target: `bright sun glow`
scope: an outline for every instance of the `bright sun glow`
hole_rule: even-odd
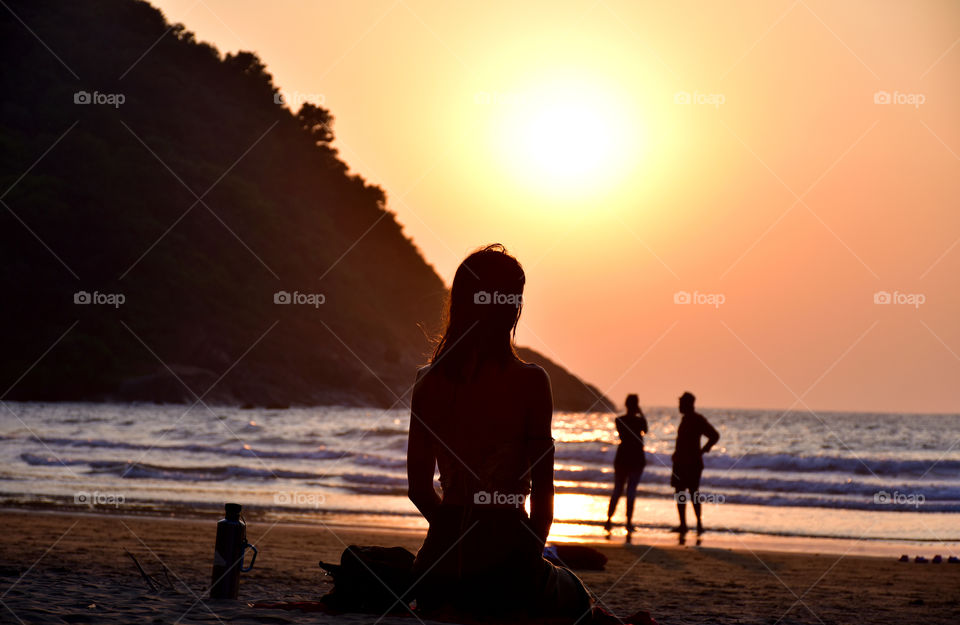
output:
[[[591,176],[607,164],[610,159],[614,133],[609,121],[591,107],[578,102],[560,102],[548,106],[537,114],[524,129],[520,141],[532,168],[539,170],[540,175],[563,180],[573,177],[583,178]]]
[[[533,186],[540,192],[559,194],[594,192],[604,186],[614,184],[634,162],[637,145],[637,129],[625,103],[614,91],[601,86],[566,81],[532,88],[515,96],[501,122],[501,154],[512,175],[526,186]]]

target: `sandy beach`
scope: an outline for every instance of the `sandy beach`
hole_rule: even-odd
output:
[[[0,551],[1,622],[24,623],[373,623],[380,615],[331,615],[251,608],[252,602],[316,600],[332,586],[317,566],[317,560],[337,561],[346,544],[400,545],[416,552],[422,539],[420,532],[377,530],[327,525],[251,522],[247,537],[261,549],[255,568],[241,579],[240,601],[211,601],[204,596],[210,570],[215,520],[127,516],[116,514],[65,514],[40,511],[3,510],[0,516],[5,532]],[[786,553],[700,547],[629,545],[620,543],[595,545],[610,559],[604,571],[580,571],[582,579],[608,609],[621,616],[641,608],[649,610],[661,624],[724,623],[954,623],[960,608],[960,565],[899,563],[894,558]],[[123,548],[133,553],[152,576],[163,579],[164,564],[175,591],[150,592]],[[391,617],[381,623],[411,623],[413,618]]]

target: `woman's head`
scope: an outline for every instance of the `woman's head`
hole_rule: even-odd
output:
[[[625,401],[625,406],[628,412],[632,413],[636,413],[640,412],[640,409],[638,395],[634,394],[628,394]]]
[[[514,357],[513,338],[522,307],[522,295],[526,277],[519,262],[500,244],[491,244],[472,253],[458,267],[450,292],[446,314],[446,327],[435,351],[432,362],[445,371],[459,376],[470,362],[476,364],[489,359],[504,364]]]

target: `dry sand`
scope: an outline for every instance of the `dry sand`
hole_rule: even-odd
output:
[[[423,536],[416,532],[378,531],[318,525],[251,523],[247,537],[261,549],[255,568],[241,578],[241,601],[210,601],[203,594],[209,580],[216,520],[123,516],[115,514],[64,514],[34,511],[0,510],[3,537],[0,546],[0,623],[374,623],[379,615],[332,616],[250,608],[247,604],[260,600],[315,600],[331,587],[317,565],[317,560],[337,561],[346,544],[400,545],[415,552]],[[791,623],[950,624],[960,622],[960,564],[900,564],[892,558],[741,551],[700,547],[661,547],[597,545],[610,559],[604,572],[579,572],[583,580],[609,610],[624,616],[640,608],[648,609],[662,625],[696,623]],[[160,578],[165,564],[177,591],[149,592],[122,548],[135,554],[149,574]],[[381,623],[417,623],[416,619],[391,617]]]

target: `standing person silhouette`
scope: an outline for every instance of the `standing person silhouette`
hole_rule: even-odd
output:
[[[614,461],[615,481],[610,500],[605,528],[608,533],[612,530],[612,517],[626,486],[626,529],[629,536],[634,530],[632,521],[636,488],[645,467],[644,436],[648,428],[646,419],[639,405],[638,395],[629,393],[625,402],[626,414],[616,418],[615,423],[620,440]]]
[[[671,479],[671,486],[675,488],[675,494],[680,524],[678,530],[682,538],[688,530],[686,523],[686,505],[687,491],[692,502],[697,521],[697,533],[702,535],[701,502],[699,496],[699,484],[704,465],[702,455],[708,452],[719,440],[720,434],[703,416],[695,411],[695,395],[685,391],[679,399],[679,410],[682,416],[677,432],[675,451],[672,456],[673,464]],[[701,449],[700,442],[702,436],[707,437],[707,442]]]
[[[414,577],[420,580],[413,592],[419,609],[427,613],[454,613],[501,618],[518,615],[547,617],[568,623],[578,622],[591,612],[591,598],[576,574],[541,557],[553,519],[554,484],[553,480],[552,395],[549,377],[541,367],[521,361],[514,351],[513,338],[520,314],[525,277],[519,262],[500,245],[490,245],[468,256],[459,266],[450,291],[446,328],[429,365],[419,370],[412,397],[407,462],[409,497],[429,523],[427,536],[415,559]],[[442,496],[434,490],[434,467],[438,467]],[[523,505],[530,495],[530,517]]]

